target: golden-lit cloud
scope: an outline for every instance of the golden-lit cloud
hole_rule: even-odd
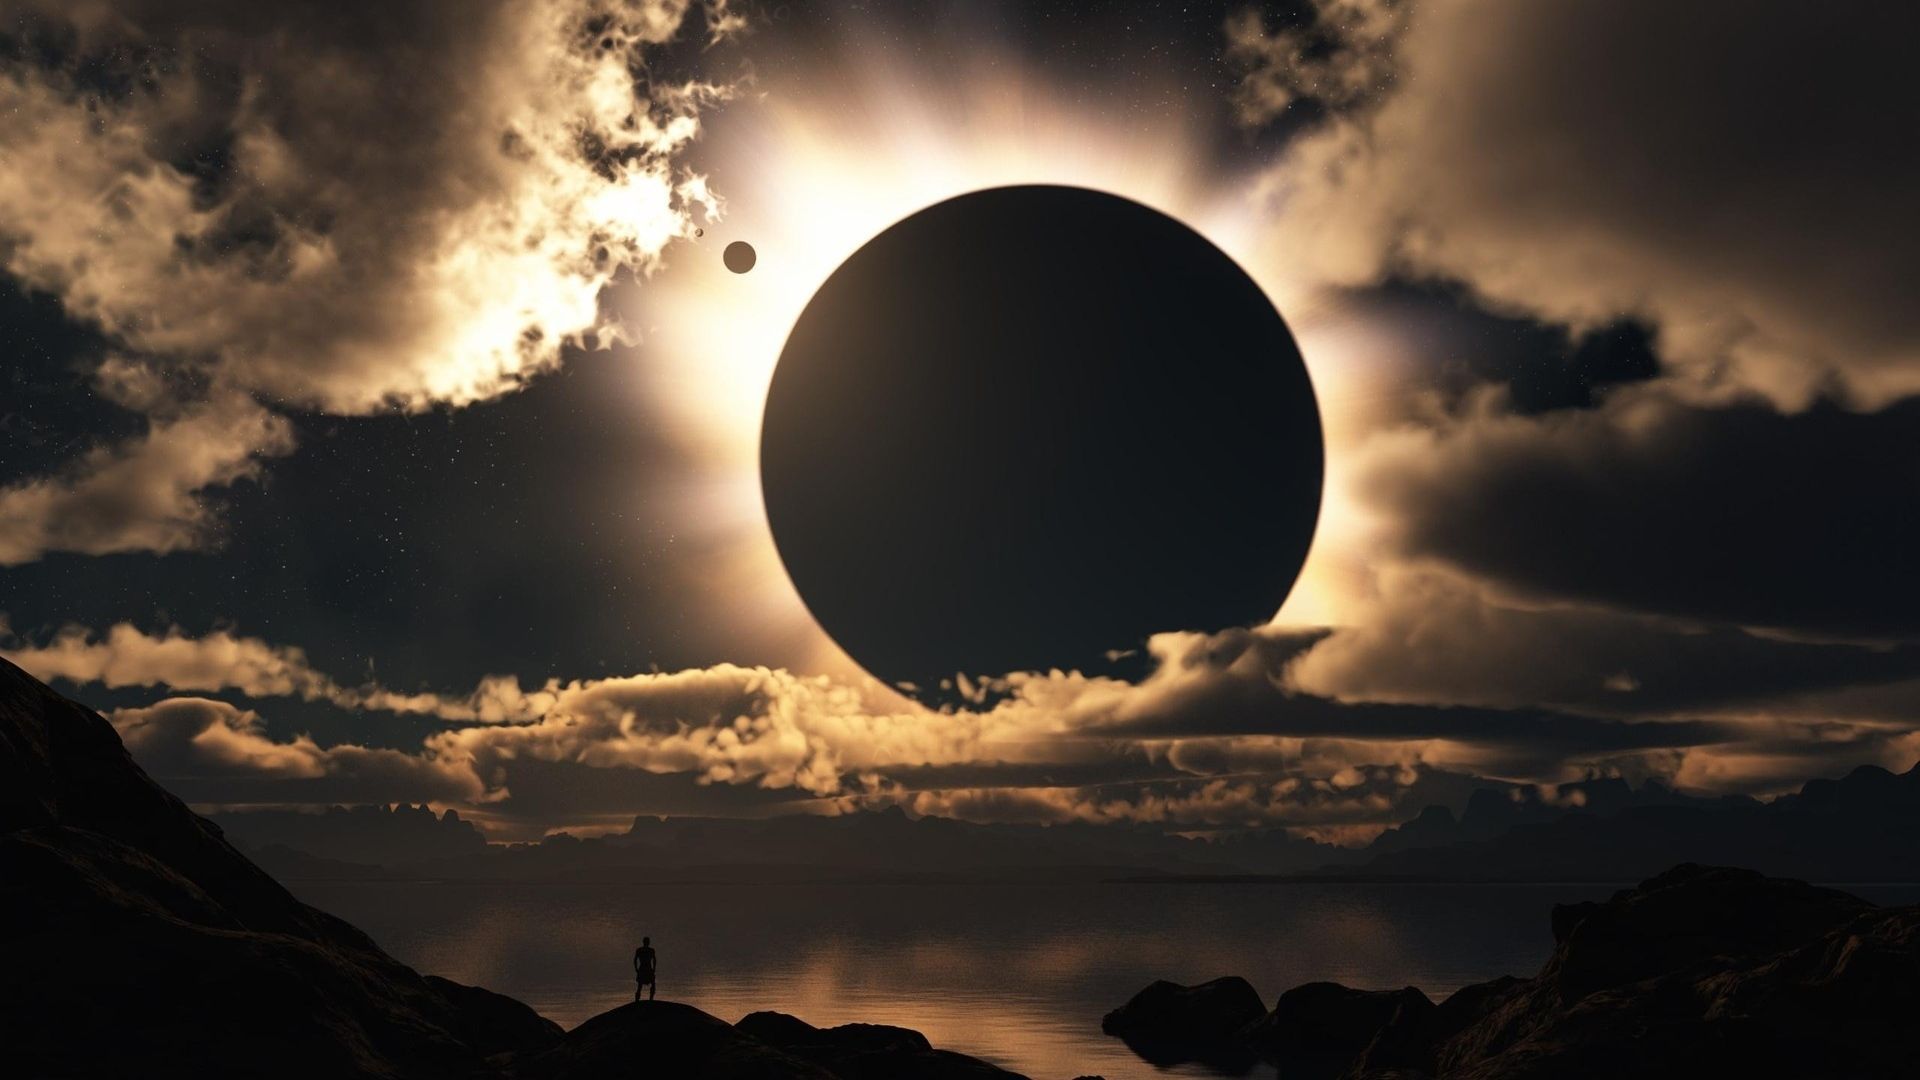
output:
[[[1693,396],[1717,402],[1758,394],[1784,409],[1798,409],[1829,393],[1868,409],[1920,390],[1920,329],[1904,291],[1916,274],[1911,180],[1920,164],[1910,132],[1920,121],[1920,96],[1905,78],[1901,46],[1920,25],[1906,5],[1819,9],[1780,0],[1743,5],[1735,20],[1710,7],[1590,0],[1493,9],[1477,0],[1434,0],[1404,5],[1406,27],[1392,39],[1392,88],[1372,107],[1349,111],[1293,144],[1268,176],[1275,239],[1305,272],[1360,286],[1396,273],[1464,282],[1490,306],[1589,328],[1629,314],[1658,326],[1661,358]],[[1308,78],[1293,50],[1275,47],[1249,77],[1249,88]],[[1382,10],[1386,4],[1316,4],[1336,40],[1374,23],[1342,12]],[[1793,56],[1784,69],[1766,58]]]
[[[1406,816],[1436,775],[1543,784],[1594,775],[1667,778],[1691,791],[1764,791],[1866,760],[1903,768],[1916,752],[1907,491],[1834,481],[1913,456],[1899,396],[1920,388],[1909,280],[1913,95],[1884,87],[1913,16],[1890,9],[1832,15],[1766,2],[1748,18],[1582,0],[1488,13],[1465,0],[1404,4],[1319,0],[1311,27],[1283,28],[1242,13],[1222,28],[1241,120],[1301,120],[1278,161],[1209,146],[1194,115],[1222,104],[1145,77],[1098,95],[1056,85],[1024,58],[978,47],[913,58],[859,41],[731,86],[668,75],[651,66],[667,40],[721,41],[746,27],[727,3],[595,0],[529,4],[407,0],[374,44],[294,12],[268,30],[163,3],[40,7],[74,57],[121,56],[131,88],[99,84],[75,61],[0,66],[0,248],[6,271],[111,341],[92,382],[103,397],[148,419],[147,431],[0,490],[0,565],[58,552],[181,551],[218,539],[217,488],[253,479],[293,446],[286,410],[347,414],[470,406],[555,368],[565,347],[637,339],[632,419],[684,453],[676,474],[650,478],[648,514],[705,555],[671,565],[741,638],[782,640],[781,661],[583,678],[534,670],[424,691],[337,680],[295,647],[238,633],[74,628],[3,652],[43,678],[169,697],[112,716],[140,760],[214,800],[280,802],[433,797],[506,815],[538,766],[569,776],[684,777],[714,792],[776,793],[822,813],[888,805],[982,820],[1148,822],[1171,827],[1278,825],[1352,837]],[[1058,672],[995,673],[970,709],[932,711],[875,686],[815,628],[780,565],[761,511],[756,462],[763,397],[787,332],[819,284],[859,245],[909,213],[965,191],[1012,183],[1068,183],[1128,196],[1188,223],[1245,266],[1299,335],[1329,438],[1323,516],[1305,571],[1273,627],[1208,634],[1173,626],[1149,644],[1152,673],[1136,683]],[[1424,328],[1367,316],[1352,291],[1435,276],[1461,285],[1464,304],[1583,330],[1629,316],[1649,328],[1661,376],[1543,416],[1484,386],[1453,402],[1431,389],[1448,356]],[[302,734],[275,704],[379,714],[400,750]],[[1856,53],[1804,80],[1750,61],[1798,42],[1812,18]],[[760,250],[751,274],[728,274],[717,249],[741,238]],[[1782,116],[1824,122],[1783,137]],[[1768,522],[1777,497],[1798,522]]]
[[[559,362],[563,345],[606,345],[625,333],[601,306],[601,292],[618,277],[651,272],[672,240],[692,233],[694,215],[717,210],[704,180],[675,160],[699,131],[699,109],[728,93],[722,86],[652,78],[650,51],[682,31],[686,0],[577,0],[532,4],[405,0],[382,5],[381,34],[369,39],[335,9],[283,10],[270,20],[163,4],[49,5],[22,15],[19,33],[49,42],[45,64],[15,58],[0,73],[0,238],[6,271],[29,288],[56,295],[69,318],[94,326],[121,349],[100,376],[109,396],[152,417],[148,436],[86,454],[61,474],[0,491],[0,561],[21,562],[50,550],[163,552],[202,545],[212,533],[196,494],[252,474],[255,457],[290,450],[286,428],[246,399],[342,414],[472,404],[510,391]],[[736,32],[739,18],[722,3],[705,8],[708,35]],[[189,425],[211,412],[251,409],[235,423]]]
[[[484,786],[466,763],[423,754],[345,744],[322,747],[305,735],[279,742],[266,736],[258,714],[221,701],[187,697],[167,699],[150,706],[115,710],[107,715],[126,746],[146,768],[165,779],[185,779],[200,783],[227,781],[234,785],[222,794],[246,802],[245,791],[265,792],[265,801],[375,802],[409,798],[472,802],[486,798]]]

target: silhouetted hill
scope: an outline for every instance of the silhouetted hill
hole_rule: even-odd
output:
[[[27,1076],[241,1075],[332,1076],[461,1076],[483,1072],[488,1049],[554,1037],[558,1030],[528,1010],[507,1024],[494,1009],[482,1020],[344,922],[301,903],[135,765],[108,723],[0,660],[0,952],[6,957],[0,1011],[7,1019],[4,1072]],[[469,1032],[487,1031],[485,1044],[469,1042]]]
[[[1766,804],[1747,799],[1687,800],[1632,806],[1607,814],[1580,810],[1538,823],[1522,823],[1489,839],[1387,851],[1365,862],[1359,872],[1386,876],[1452,880],[1639,880],[1678,862],[1691,861],[1748,866],[1767,873],[1821,881],[1920,881],[1920,765],[1901,775],[1873,766],[1860,767],[1840,780],[1810,780],[1801,791]]]
[[[1165,1012],[1160,1047],[1177,1049],[1176,1060],[1216,1060],[1236,1052],[1263,1056],[1293,1078],[1484,1080],[1578,1080],[1635,1076],[1659,1080],[1715,1076],[1893,1078],[1920,1075],[1920,1045],[1908,1032],[1920,1001],[1920,907],[1879,908],[1845,893],[1741,870],[1683,865],[1601,902],[1554,907],[1551,919],[1556,950],[1533,979],[1505,978],[1461,989],[1436,1006],[1415,988],[1365,992],[1327,983],[1309,984],[1284,993],[1269,1014],[1227,1030],[1214,1017]],[[1245,1006],[1234,1002],[1231,1017],[1244,1016]],[[1151,986],[1128,1009],[1155,992]]]
[[[638,817],[626,833],[586,839],[560,833],[535,844],[467,846],[437,857],[386,862],[349,856],[351,829],[385,827],[382,815],[333,814],[340,862],[301,857],[293,840],[278,840],[254,853],[295,880],[360,880],[387,877],[477,880],[713,881],[866,880],[892,878],[1097,880],[1144,874],[1295,873],[1359,857],[1360,853],[1275,831],[1220,844],[1141,826],[1068,824],[1052,825],[975,824],[946,818],[912,818],[898,809],[832,816],[794,815],[762,819]]]
[[[1708,808],[1733,808],[1756,805],[1754,801],[1741,796],[1724,799],[1700,798],[1679,793],[1657,780],[1650,780],[1637,790],[1620,778],[1604,778],[1559,784],[1548,798],[1532,787],[1480,788],[1472,792],[1460,816],[1443,806],[1429,806],[1413,819],[1397,827],[1387,829],[1364,849],[1370,855],[1491,839],[1521,826],[1546,824],[1574,814],[1606,816],[1637,808],[1681,806]]]

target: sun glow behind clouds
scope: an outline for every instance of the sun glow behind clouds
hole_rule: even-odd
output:
[[[1275,302],[1299,339],[1316,387],[1329,440],[1329,485],[1315,551],[1286,611],[1289,621],[1326,621],[1336,593],[1316,577],[1320,551],[1340,548],[1350,515],[1340,486],[1339,447],[1357,431],[1357,408],[1378,395],[1361,385],[1377,377],[1338,302],[1288,274],[1280,260],[1261,255],[1259,195],[1250,171],[1224,166],[1198,133],[1201,128],[1162,87],[1133,87],[1134,107],[1111,95],[1082,105],[1005,60],[976,60],[962,71],[874,67],[886,50],[866,50],[861,61],[790,82],[770,81],[711,123],[704,161],[725,208],[700,239],[669,253],[669,267],[642,290],[629,319],[643,331],[645,364],[638,375],[643,406],[703,471],[677,487],[679,504],[667,511],[709,532],[703,539],[721,555],[712,595],[739,607],[737,623],[805,644],[785,661],[805,669],[850,674],[858,670],[813,626],[781,566],[765,522],[758,481],[758,442],[766,391],[787,335],[816,289],[847,256],[889,225],[928,205],[971,191],[1010,184],[1051,183],[1108,191],[1154,207],[1190,225],[1241,263]],[[724,269],[719,252],[732,240],[748,240],[760,259],[748,275]],[[1193,111],[1216,108],[1211,100],[1194,100]]]

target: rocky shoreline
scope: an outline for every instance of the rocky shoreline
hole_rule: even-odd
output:
[[[1195,986],[1155,983],[1106,1016],[1102,1028],[1159,1065],[1197,1062],[1232,1071],[1266,1060],[1288,1077],[1358,1080],[1511,1080],[1640,1077],[1920,1077],[1920,1044],[1909,1031],[1920,1004],[1920,907],[1880,908],[1845,893],[1737,869],[1682,865],[1600,903],[1556,906],[1551,917],[1556,949],[1537,975],[1469,985],[1437,1003],[1415,988],[1361,990],[1315,982],[1287,990],[1269,1011],[1247,980],[1231,976]]]

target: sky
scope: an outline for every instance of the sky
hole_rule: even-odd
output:
[[[143,766],[201,808],[407,801],[460,809],[502,840],[623,827],[637,813],[836,813],[889,806],[980,821],[1142,822],[1183,830],[1268,826],[1351,841],[1489,782],[1547,785],[1599,775],[1766,796],[1865,762],[1906,769],[1920,750],[1920,326],[1909,283],[1920,279],[1920,89],[1903,54],[1920,17],[1902,5],[1306,0],[1293,4],[740,3],[733,0],[402,0],[293,3],[0,2],[0,653],[106,714]],[[1323,508],[1306,568],[1271,625],[1166,628],[1146,643],[1143,675],[972,671],[993,698],[936,711],[876,683],[814,625],[775,553],[759,497],[759,415],[786,330],[840,260],[903,216],[951,196],[1006,183],[1069,183],[1129,197],[1181,220],[1240,262],[1288,320],[1312,377],[1327,441]],[[719,251],[744,238],[761,256],[752,274],[728,274]]]

